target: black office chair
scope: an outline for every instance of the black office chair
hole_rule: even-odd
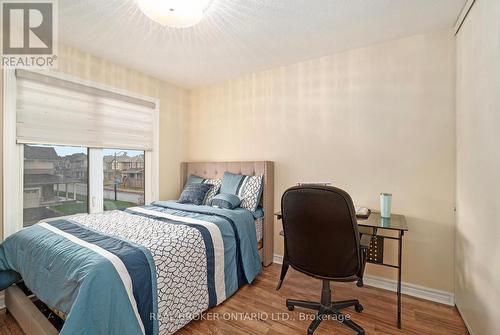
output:
[[[319,311],[317,315],[308,328],[308,335],[313,334],[323,319],[328,316],[334,316],[336,320],[349,327],[359,334],[364,334],[363,328],[342,314],[339,310],[353,306],[357,312],[362,312],[363,307],[357,299],[351,300],[332,302],[331,295],[330,281],[358,281],[358,286],[363,286],[362,280],[369,243],[369,240],[361,244],[357,226],[355,211],[351,197],[344,191],[335,187],[323,186],[296,186],[285,191],[281,199],[282,221],[284,230],[285,250],[281,274],[277,290],[279,290],[285,277],[287,271],[290,265],[298,271],[323,281],[323,285],[320,302],[315,302],[287,299],[285,304],[291,312],[296,306]]]

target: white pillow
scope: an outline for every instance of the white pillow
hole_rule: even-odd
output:
[[[241,186],[238,191],[238,196],[241,200],[240,207],[244,208],[254,213],[259,205],[263,187],[263,176],[261,175],[259,176],[244,176]]]

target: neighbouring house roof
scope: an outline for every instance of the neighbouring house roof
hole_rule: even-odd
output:
[[[87,155],[83,153],[76,153],[63,157],[66,159],[72,162],[79,161],[83,161],[87,160]]]
[[[58,176],[49,174],[25,174],[24,177],[24,185],[27,186],[44,185],[60,183],[61,182]]]
[[[25,159],[40,160],[54,160],[54,161],[59,159],[59,157],[53,147],[44,147],[25,145],[24,148],[24,157]]]

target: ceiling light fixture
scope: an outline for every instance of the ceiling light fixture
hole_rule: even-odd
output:
[[[175,28],[185,28],[195,25],[201,21],[204,13],[213,0],[137,0],[138,5],[142,12],[152,20],[164,26],[169,26]]]

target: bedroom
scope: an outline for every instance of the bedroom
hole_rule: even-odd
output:
[[[136,334],[291,334],[362,333],[348,321],[334,320],[342,313],[369,334],[497,334],[500,270],[493,260],[497,254],[499,182],[494,176],[500,163],[495,144],[498,140],[500,63],[499,2],[494,0],[349,1],[303,0],[271,1],[221,0],[206,1],[90,0],[4,1],[2,5],[2,159],[0,292],[0,334]],[[354,231],[356,272],[346,283],[304,267],[335,267],[348,252],[330,246],[338,238],[335,224],[319,227],[333,209],[350,213],[352,221],[337,219]],[[301,299],[330,306],[333,300],[360,299],[346,308],[338,308],[310,330],[316,311],[288,305],[287,299]],[[333,193],[350,204],[339,209],[326,199]],[[304,202],[288,204],[294,192],[304,192]],[[114,290],[106,290],[100,282],[115,281]],[[359,208],[371,209],[368,219],[361,218]],[[293,230],[314,221],[315,229]],[[278,291],[282,269],[289,269]],[[297,265],[303,255],[308,261]]]

